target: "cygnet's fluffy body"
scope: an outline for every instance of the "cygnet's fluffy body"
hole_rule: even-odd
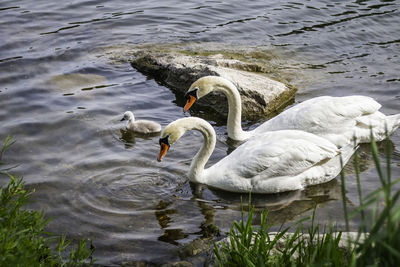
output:
[[[158,123],[152,121],[146,120],[139,120],[135,121],[134,115],[131,111],[127,111],[124,113],[124,117],[120,120],[122,121],[127,120],[128,122],[126,128],[134,132],[145,134],[156,133],[161,131],[161,125]]]

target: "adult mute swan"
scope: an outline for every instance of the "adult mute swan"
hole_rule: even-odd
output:
[[[291,129],[303,130],[317,135],[329,140],[337,146],[342,147],[352,142],[355,136],[358,143],[370,142],[370,128],[372,128],[375,140],[380,141],[386,137],[386,132],[385,127],[387,127],[387,133],[390,134],[400,126],[400,114],[387,116],[377,110],[382,106],[370,97],[357,95],[353,96],[338,97],[324,96],[312,98],[284,111],[280,114],[262,124],[252,131],[243,131],[241,125],[241,100],[240,95],[235,85],[231,82],[224,78],[216,76],[206,76],[199,79],[192,84],[185,95],[187,101],[184,107],[185,112],[192,106],[195,101],[213,91],[221,92],[225,94],[228,100],[229,109],[227,125],[228,136],[235,140],[243,141],[248,139],[252,136],[269,131]]]
[[[202,147],[192,160],[188,176],[190,181],[233,192],[273,193],[303,189],[305,186],[323,183],[335,178],[341,171],[340,155],[343,160],[343,165],[348,161],[355,150],[351,144],[339,150],[334,144],[327,140],[307,132],[295,130],[285,130],[263,133],[242,144],[230,154],[209,168],[204,168],[216,145],[216,133],[210,124],[204,120],[196,117],[187,117],[176,120],[165,127],[159,140],[160,150],[157,160],[161,161],[166,154],[170,146],[176,142],[186,131],[193,130],[200,131],[204,138]]]
[[[139,133],[147,134],[160,132],[161,130],[161,125],[155,122],[147,120],[139,120],[135,121],[134,114],[130,111],[126,111],[123,116],[124,117],[120,120],[122,121],[127,120],[128,122],[126,128],[129,130]]]

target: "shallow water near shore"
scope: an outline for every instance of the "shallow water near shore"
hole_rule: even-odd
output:
[[[170,1],[95,1],[66,2],[36,1],[1,1],[0,6],[0,140],[10,134],[18,142],[5,154],[6,163],[20,165],[13,171],[24,177],[28,187],[35,190],[29,208],[43,210],[52,220],[47,230],[74,238],[91,238],[96,248],[94,256],[100,265],[120,265],[125,262],[143,262],[156,265],[184,259],[201,266],[202,259],[181,256],[180,247],[207,235],[207,226],[216,225],[224,235],[234,220],[239,220],[241,199],[246,203],[247,195],[232,194],[188,183],[186,174],[192,158],[201,145],[202,136],[192,131],[172,147],[162,163],[155,161],[159,150],[158,136],[139,136],[126,131],[120,120],[124,111],[132,110],[137,118],[157,121],[163,125],[183,116],[182,103],[169,89],[132,68],[128,62],[114,60],[131,46],[149,43],[194,44],[211,48],[225,46],[229,49],[254,47],[271,52],[272,63],[298,90],[293,104],[321,95],[341,95],[361,94],[373,97],[382,104],[384,114],[400,113],[400,30],[398,23],[400,5],[398,1],[293,1],[289,3],[256,1],[206,1],[201,4],[191,1]],[[340,190],[340,177],[328,183],[308,188],[304,191],[270,195],[253,195],[252,199],[259,213],[264,208],[270,209],[270,219],[276,223],[295,220],[311,214],[314,206],[318,204],[317,219],[321,222],[337,222],[342,228],[344,223]],[[214,125],[217,133],[217,146],[208,164],[213,164],[235,148],[227,138],[224,120],[213,120],[213,116],[204,112],[195,115],[204,117]],[[361,146],[363,195],[375,190],[380,184],[369,150],[369,145]],[[392,135],[393,151],[391,166],[393,178],[400,178],[400,129]],[[355,178],[350,163],[346,169],[347,200],[351,210],[358,202]],[[244,121],[245,128],[255,127],[263,121]],[[360,221],[353,219],[350,226],[353,230]],[[2,186],[7,182],[7,177],[0,177]],[[380,156],[384,160],[383,145]]]

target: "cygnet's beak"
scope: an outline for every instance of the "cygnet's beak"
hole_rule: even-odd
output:
[[[158,156],[157,159],[158,162],[161,162],[162,159],[166,154],[169,148],[169,145],[166,144],[162,142],[160,144],[160,151]]]
[[[186,103],[184,107],[184,112],[185,112],[190,109],[190,108],[196,100],[196,97],[195,97],[191,95],[189,95],[189,98],[188,98]]]
[[[124,121],[125,119],[125,117],[124,117],[119,121]]]

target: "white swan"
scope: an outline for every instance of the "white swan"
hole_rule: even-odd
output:
[[[193,83],[185,95],[187,102],[184,108],[185,113],[190,108],[195,101],[213,91],[218,91],[224,93],[228,100],[229,109],[227,125],[228,136],[232,139],[242,141],[246,140],[252,136],[268,131],[290,129],[294,129],[306,131],[328,139],[337,146],[341,147],[351,143],[354,136],[361,143],[370,142],[370,125],[372,128],[375,140],[380,141],[386,137],[385,124],[389,135],[400,126],[400,114],[387,116],[377,110],[382,106],[370,97],[364,96],[351,96],[339,97],[323,96],[310,99],[284,111],[280,114],[262,124],[252,131],[243,131],[241,125],[241,100],[239,92],[233,83],[221,77],[215,76],[207,76],[199,79]]]
[[[123,116],[124,117],[120,120],[122,121],[127,120],[128,122],[126,128],[129,130],[139,133],[147,134],[160,132],[161,130],[161,125],[155,122],[147,120],[139,120],[135,121],[134,114],[130,111],[126,111]]]
[[[203,145],[192,161],[188,176],[190,181],[203,184],[224,190],[234,192],[273,193],[303,189],[305,186],[324,183],[334,178],[339,174],[341,169],[340,160],[340,154],[343,160],[343,165],[348,161],[355,150],[351,144],[339,150],[334,144],[327,140],[307,132],[295,130],[286,130],[263,133],[242,144],[230,154],[209,168],[204,168],[215,147],[216,139],[215,131],[209,123],[202,119],[195,117],[186,117],[172,122],[162,131],[160,141],[160,152],[157,159],[159,162],[165,156],[169,147],[179,139],[188,130],[199,130],[204,137]]]

